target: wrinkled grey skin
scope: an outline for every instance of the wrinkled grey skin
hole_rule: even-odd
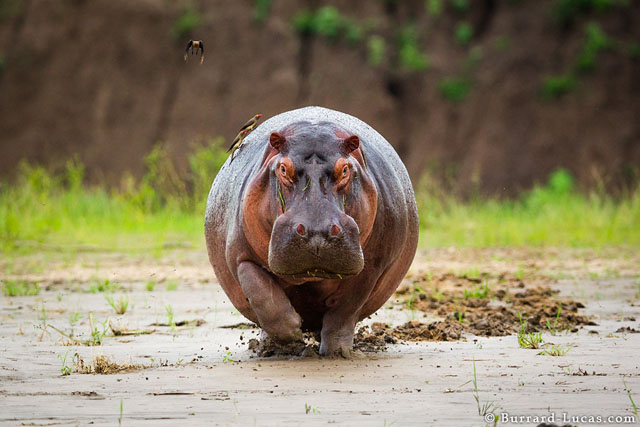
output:
[[[268,335],[280,343],[301,340],[301,330],[319,331],[321,339],[320,355],[350,357],[352,349],[354,329],[357,322],[375,312],[393,293],[406,273],[415,255],[418,237],[418,219],[414,194],[406,169],[389,143],[366,123],[347,114],[319,107],[307,107],[283,113],[266,121],[246,137],[232,163],[229,158],[215,179],[209,195],[205,219],[205,235],[209,257],[217,278],[234,305],[245,317],[259,324]],[[322,144],[322,132],[316,133],[313,146],[292,143],[287,154],[312,182],[307,190],[311,201],[294,196],[285,214],[279,216],[273,209],[264,213],[273,229],[267,250],[268,257],[261,257],[248,242],[242,215],[242,208],[249,184],[261,168],[271,132],[279,132],[296,122],[308,122],[311,130],[321,128],[320,123],[329,122],[358,136],[366,159],[366,166],[355,163],[355,171],[360,174],[368,173],[377,190],[377,208],[372,231],[363,248],[357,240],[358,227],[342,210],[339,198],[329,191],[318,192],[316,180],[338,155],[335,151],[335,140]],[[337,273],[311,279],[308,275],[297,281],[296,273],[319,266],[323,270]],[[327,165],[318,160],[305,167],[300,161],[310,153],[301,154],[301,150],[316,150],[316,159],[328,159]],[[267,197],[278,199],[274,166]],[[325,233],[334,223],[340,226],[339,241],[331,241],[332,236]],[[300,223],[305,223],[305,236],[295,235],[295,226]],[[306,254],[322,250],[314,263]],[[350,197],[361,197],[356,184]]]

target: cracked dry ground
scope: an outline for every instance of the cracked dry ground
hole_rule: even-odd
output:
[[[0,307],[0,422],[7,424],[148,424],[252,424],[261,425],[346,423],[350,425],[433,423],[442,424],[485,425],[485,413],[540,416],[555,414],[557,423],[580,416],[634,416],[632,400],[640,402],[640,275],[638,254],[621,250],[556,250],[550,249],[470,250],[452,249],[421,251],[397,292],[381,310],[358,326],[356,338],[357,357],[351,360],[332,360],[315,357],[315,339],[309,333],[304,357],[255,351],[261,331],[237,313],[216,284],[205,253],[199,250],[170,250],[157,257],[117,253],[67,253],[56,251],[1,258],[0,279],[15,291],[37,295],[2,296]],[[572,424],[590,425],[587,417]],[[526,348],[519,346],[519,332]],[[115,312],[126,305],[123,315]]]

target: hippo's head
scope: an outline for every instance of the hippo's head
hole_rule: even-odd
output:
[[[269,269],[278,276],[304,281],[322,278],[341,279],[358,274],[365,267],[362,248],[371,232],[377,209],[377,192],[367,170],[359,137],[328,123],[315,124],[300,122],[271,133],[261,169],[251,183],[243,209],[245,229],[248,239],[258,254],[268,247],[267,258]],[[250,215],[263,215],[259,225]],[[268,226],[268,238],[264,232]]]

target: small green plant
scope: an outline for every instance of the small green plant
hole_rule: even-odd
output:
[[[476,365],[474,359],[473,364],[473,378],[472,383],[474,388],[473,392],[473,396],[477,404],[478,414],[483,417],[490,413],[496,412],[499,408],[498,404],[494,401],[488,401],[481,404],[478,387]]]
[[[373,35],[369,37],[368,44],[368,63],[374,67],[379,67],[384,59],[386,46],[384,38],[378,35]]]
[[[533,333],[531,332],[527,333],[519,332],[517,336],[519,347],[527,349],[539,349],[543,341],[541,333]]]
[[[33,283],[22,280],[8,280],[3,282],[3,287],[2,287],[4,295],[9,297],[22,296],[33,296],[38,295],[41,289],[37,283]]]
[[[487,298],[489,294],[489,290],[488,279],[485,279],[483,284],[470,290],[468,289],[464,289],[464,299],[476,298],[479,299]]]
[[[418,41],[417,31],[413,25],[406,25],[397,32],[396,41],[398,51],[399,63],[400,67],[409,71],[421,71],[428,68],[428,62],[426,56],[421,52]]]
[[[425,8],[428,14],[435,18],[440,16],[442,14],[443,8],[443,0],[426,0],[425,3]]]
[[[559,98],[564,95],[571,92],[575,87],[577,83],[575,77],[570,74],[565,75],[550,75],[543,78],[542,89],[542,96],[546,99],[554,99]]]
[[[518,332],[517,336],[519,347],[527,349],[539,349],[543,342],[541,333],[526,332],[527,321],[523,320],[521,313],[517,312],[517,313],[521,326],[520,330]]]
[[[540,355],[547,355],[556,357],[560,357],[566,355],[570,349],[571,348],[560,347],[562,346],[557,346],[553,345],[550,349],[545,349],[538,353]]]
[[[110,306],[112,307],[116,314],[121,315],[125,314],[129,306],[130,301],[129,297],[121,296],[116,302],[111,295],[105,295],[105,299]]]
[[[202,14],[197,10],[193,4],[190,4],[184,8],[181,14],[172,27],[171,32],[173,39],[177,41],[182,41],[191,37],[193,32],[202,24]]]
[[[45,325],[48,319],[48,316],[45,304],[46,303],[42,302],[38,311],[37,319],[41,322],[43,326]]]
[[[626,381],[624,378],[622,379],[625,389],[625,390],[630,401],[632,406],[632,410],[633,414],[636,416],[636,420],[639,416],[639,413],[638,408],[635,402],[632,397],[630,388],[626,385]]]
[[[102,331],[99,330],[97,326],[94,325],[93,313],[91,311],[89,314],[89,324],[91,335],[91,340],[87,341],[87,345],[92,346],[98,346],[102,344],[105,335],[107,331],[107,324],[108,320],[105,320],[102,324]]]
[[[292,25],[296,32],[302,35],[312,35],[315,31],[315,15],[311,11],[305,10],[299,10],[293,17],[292,21]]]
[[[461,22],[456,25],[455,32],[455,37],[458,44],[462,46],[467,46],[473,37],[473,27],[467,22]]]
[[[74,312],[70,314],[68,319],[71,327],[74,327],[81,318],[83,316],[78,312]]]
[[[597,23],[591,22],[586,26],[585,33],[585,42],[576,60],[576,68],[582,72],[591,71],[595,68],[597,57],[600,52],[609,48],[612,46],[612,42]]]
[[[255,21],[259,23],[263,23],[269,15],[271,10],[272,0],[254,0],[254,4],[253,17]]]
[[[178,286],[178,283],[175,281],[169,281],[168,283],[167,281],[166,287],[167,291],[176,291]]]
[[[325,37],[331,41],[336,41],[343,27],[341,15],[335,7],[329,6],[324,6],[317,11],[314,18],[314,28],[317,33]]]
[[[155,281],[148,281],[145,285],[145,289],[150,292],[151,292],[155,289],[156,283]]]
[[[232,363],[236,361],[231,357],[231,353],[232,352],[228,351],[227,352],[224,356],[222,361],[224,362],[222,363]]]
[[[415,305],[416,299],[426,297],[426,293],[418,286],[414,286],[409,296],[409,300],[407,302],[407,308],[411,310],[415,309]]]
[[[174,313],[172,305],[168,305],[164,307],[166,312],[167,318],[167,323],[171,328],[172,330],[175,329],[176,325],[174,318]]]
[[[469,7],[469,1],[467,0],[450,0],[450,3],[452,7],[456,12],[460,13],[464,13],[468,11]]]
[[[562,308],[560,304],[558,307],[556,316],[552,325],[549,321],[550,320],[546,320],[546,325],[551,334],[555,336],[557,332],[557,328],[562,310]]]
[[[448,77],[439,81],[438,88],[442,96],[446,99],[453,102],[462,102],[467,96],[471,89],[471,85],[469,79],[461,77]]]
[[[122,425],[123,413],[123,398],[121,398],[119,412],[119,414],[118,423],[120,427]]]
[[[366,31],[361,26],[354,22],[350,20],[345,21],[345,39],[350,45],[355,46],[363,40],[364,36]]]
[[[62,364],[60,371],[62,376],[67,376],[71,374],[72,370],[66,363],[67,358],[69,351],[67,351],[63,357],[60,353],[56,356],[60,359]]]
[[[308,413],[316,414],[320,414],[320,411],[316,408],[312,406],[305,403],[305,414],[310,414]]]
[[[107,279],[101,281],[99,280],[91,284],[88,289],[88,293],[98,293],[102,292],[106,293],[113,292],[119,289],[120,287],[118,284],[114,283]]]

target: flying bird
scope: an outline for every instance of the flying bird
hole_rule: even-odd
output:
[[[187,61],[189,52],[190,50],[192,55],[194,54],[197,56],[199,52],[200,54],[201,52],[201,59],[200,63],[202,64],[204,60],[204,46],[202,41],[200,40],[190,40],[187,45],[184,56],[185,63]]]
[[[258,121],[262,118],[263,114],[258,114],[254,116],[241,127],[238,134],[227,151],[230,151],[232,159],[233,161],[233,156],[235,152],[240,146],[243,140],[257,125]]]

